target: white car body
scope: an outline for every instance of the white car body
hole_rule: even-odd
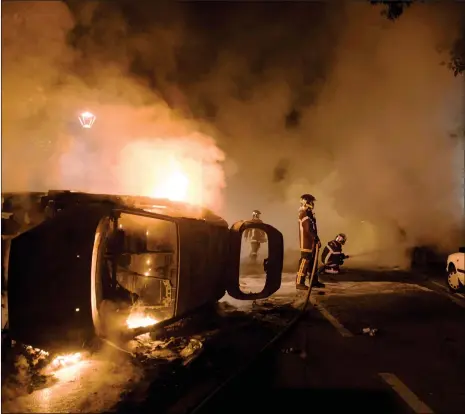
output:
[[[457,252],[452,254],[448,256],[447,261],[446,269],[448,272],[451,265],[452,264],[453,264],[457,272],[459,280],[463,284],[461,285],[465,285],[465,253],[461,252]]]

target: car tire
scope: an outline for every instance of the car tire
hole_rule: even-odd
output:
[[[455,293],[462,292],[465,290],[464,286],[459,279],[459,273],[458,273],[454,264],[450,263],[448,267],[447,284],[450,290]]]

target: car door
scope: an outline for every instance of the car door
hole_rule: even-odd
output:
[[[283,235],[278,230],[269,224],[248,220],[236,222],[230,227],[230,243],[229,260],[226,272],[227,282],[227,291],[230,296],[239,300],[251,300],[264,299],[270,296],[280,289],[283,265],[284,248]],[[241,291],[239,281],[240,275],[241,249],[243,241],[243,233],[249,229],[259,229],[266,233],[268,240],[268,256],[263,262],[263,269],[266,276],[266,281],[262,291],[255,293],[245,293]]]

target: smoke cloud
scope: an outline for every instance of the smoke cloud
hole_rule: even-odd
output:
[[[5,61],[2,67],[3,85],[3,142],[2,191],[41,191],[51,189],[66,189],[105,193],[153,196],[203,204],[216,210],[221,207],[221,191],[224,186],[224,177],[221,165],[224,155],[199,122],[175,111],[142,80],[129,74],[129,63],[123,49],[116,61],[106,61],[107,56],[93,53],[92,49],[81,52],[70,44],[70,35],[75,25],[75,20],[67,6],[58,2],[5,3],[3,14],[3,46]],[[115,15],[109,19],[108,41],[113,41],[112,34],[125,33],[125,23]],[[90,109],[98,118],[91,129],[83,129],[79,122],[79,114]],[[95,12],[93,4],[81,10],[85,19]],[[188,187],[185,191],[174,191],[170,185]]]
[[[455,77],[444,62],[457,36],[463,4],[414,4],[394,23],[381,15],[379,6],[349,3],[221,3],[200,2],[151,5],[122,1],[64,4],[48,2],[6,3],[3,12],[3,190],[67,187],[110,192],[149,192],[150,182],[142,177],[171,168],[167,151],[189,170],[185,172],[201,189],[204,201],[231,222],[251,216],[252,209],[261,209],[263,219],[283,232],[289,252],[297,247],[297,211],[300,194],[311,193],[317,198],[316,214],[323,243],[340,232],[348,234],[347,254],[360,254],[358,265],[407,266],[405,250],[416,244],[431,244],[445,251],[458,249],[464,212],[463,175],[463,130],[465,109],[463,77]],[[86,108],[99,116],[90,132],[68,123]]]

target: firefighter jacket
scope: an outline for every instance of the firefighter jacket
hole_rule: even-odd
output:
[[[299,230],[300,252],[312,252],[316,244],[319,240],[316,221],[315,217],[310,209],[300,208],[299,211]]]
[[[342,244],[335,240],[332,240],[324,247],[321,258],[323,263],[326,265],[334,264],[337,265],[341,265],[345,257],[342,251]]]
[[[243,234],[245,239],[251,242],[266,243],[267,241],[267,236],[265,232],[259,229],[255,228],[250,228],[245,230]],[[251,222],[263,223],[262,220],[258,219],[252,219]]]

